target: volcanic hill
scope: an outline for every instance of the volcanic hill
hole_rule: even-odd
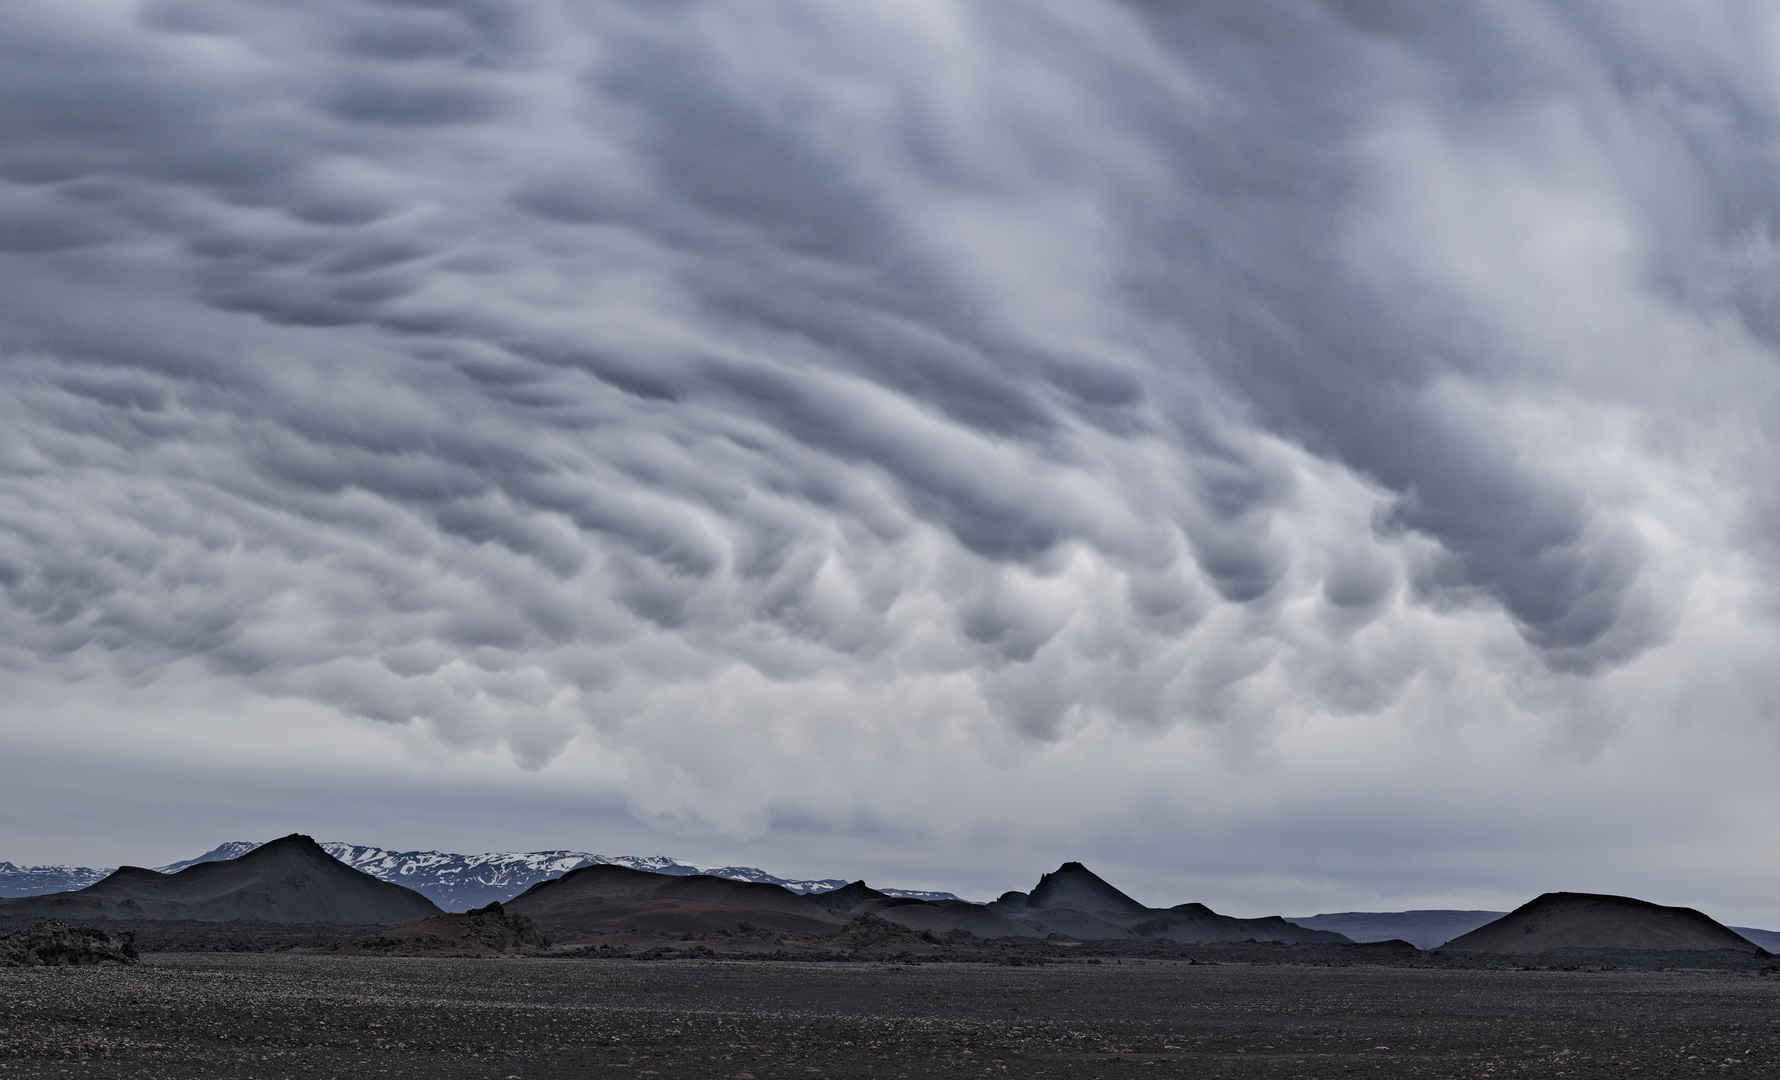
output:
[[[238,858],[200,863],[170,874],[137,867],[122,867],[95,884],[76,891],[0,901],[0,919],[30,918],[276,923],[285,924],[377,924],[398,923],[441,913],[435,904],[409,889],[376,879],[340,863],[308,836],[293,834],[260,846]]]
[[[1762,955],[1762,948],[1695,909],[1665,906],[1627,897],[1582,893],[1557,892],[1544,894],[1497,920],[1448,942],[1440,951],[1515,954],[1529,954],[1597,949],[1640,951],[1734,951]]]

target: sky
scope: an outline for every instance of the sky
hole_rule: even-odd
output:
[[[1780,277],[1780,11],[1761,2],[1424,4],[1418,1],[792,0],[23,0],[0,9],[0,857],[19,862],[154,864],[293,831],[387,847],[655,854],[989,897],[1076,858],[1151,904],[1199,900],[1231,914],[1514,905],[1550,888],[1623,893],[1780,928]]]

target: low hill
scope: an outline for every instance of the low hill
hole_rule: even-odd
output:
[[[1761,947],[1692,908],[1664,906],[1633,898],[1596,894],[1557,892],[1544,894],[1499,919],[1448,942],[1441,951],[1510,954],[1529,954],[1597,949],[1637,951],[1735,951],[1761,954]]]
[[[0,919],[51,918],[75,920],[160,921],[371,924],[397,923],[440,913],[432,902],[408,889],[370,877],[340,863],[307,836],[292,834],[233,859],[199,863],[170,875],[138,867],[122,867],[93,885],[74,891],[0,902]]]
[[[1506,913],[1499,911],[1443,909],[1424,909],[1396,912],[1343,912],[1301,917],[1286,917],[1287,921],[1306,928],[1339,932],[1357,943],[1393,940],[1407,941],[1421,949],[1434,949],[1453,939],[1502,917]]]
[[[612,935],[713,934],[759,929],[781,932],[830,933],[847,920],[809,898],[776,885],[749,883],[702,875],[668,876],[605,864],[582,868],[537,884],[504,905],[509,912],[529,918],[554,940],[565,941]]]

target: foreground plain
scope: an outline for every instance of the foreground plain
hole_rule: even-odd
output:
[[[1780,978],[1754,972],[1458,970],[1126,961],[1017,967],[971,964],[789,963],[706,960],[403,959],[283,954],[163,954],[134,967],[0,970],[0,1075],[8,1077],[321,1077],[536,1078],[598,1076],[728,1077],[1121,1076],[1268,1077],[1639,1077],[1780,1075]]]

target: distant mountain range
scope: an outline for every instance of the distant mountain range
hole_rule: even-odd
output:
[[[894,901],[941,902],[942,908],[895,906],[894,918],[907,922],[933,919],[935,928],[967,925],[992,937],[1003,920],[1044,924],[1050,929],[1084,938],[1132,932],[1123,925],[1131,922],[1140,936],[1175,936],[1207,941],[1212,928],[1188,925],[1211,917],[1218,933],[1234,932],[1276,940],[1292,939],[1286,927],[1337,934],[1359,943],[1401,939],[1426,950],[1436,948],[1501,918],[1506,913],[1486,910],[1416,910],[1396,912],[1347,912],[1264,920],[1230,920],[1188,904],[1164,911],[1145,909],[1073,863],[1046,877],[1031,895],[1009,892],[992,904],[943,908],[963,901],[949,892],[851,887],[840,878],[786,879],[754,867],[730,866],[700,868],[663,856],[606,856],[582,851],[503,852],[469,855],[432,851],[395,851],[367,845],[333,842],[318,846],[336,861],[379,880],[409,887],[446,911],[461,911],[515,898],[536,885],[585,868],[603,866],[677,877],[701,875],[735,882],[779,887],[793,894],[827,898],[824,911],[851,910],[863,892],[870,911]],[[86,889],[113,874],[113,869],[59,865],[27,867],[0,860],[0,900]],[[154,869],[171,875],[199,865],[237,859],[264,846],[256,842],[236,841],[222,844],[199,856]],[[1770,951],[1780,953],[1780,931],[1731,926],[1738,935]],[[1100,925],[1110,918],[1120,929]]]
[[[81,888],[94,884],[109,874],[112,869],[57,865],[24,866],[0,860],[0,898],[35,896]]]
[[[881,937],[928,935],[929,943],[960,933],[982,939],[1043,939],[1061,936],[1080,941],[1164,941],[1186,944],[1260,942],[1352,946],[1341,934],[1298,927],[1277,917],[1246,919],[1224,916],[1194,902],[1163,909],[1147,908],[1074,861],[1043,877],[1030,893],[1009,892],[987,905],[954,900],[928,901],[893,897],[858,880],[839,889],[801,895],[773,886],[705,876],[662,876],[613,865],[587,866],[539,884],[504,905],[508,914],[525,917],[555,942],[631,940],[650,935],[709,937],[765,933]]]
[[[533,885],[586,866],[609,865],[673,876],[707,875],[737,881],[776,885],[800,895],[834,891],[847,883],[843,879],[785,879],[751,866],[694,867],[665,856],[608,856],[581,851],[501,852],[469,855],[435,851],[393,851],[374,846],[329,841],[320,846],[335,859],[366,874],[413,889],[447,911],[462,911],[515,897]],[[84,888],[106,878],[114,869],[65,866],[26,866],[0,861],[0,898],[35,896]],[[234,841],[220,845],[196,857],[153,868],[170,875],[198,864],[236,859],[262,846],[258,842]],[[958,900],[952,893],[919,890],[883,889],[891,897],[925,900]]]
[[[934,944],[971,938],[1169,941],[1182,944],[1265,942],[1351,946],[1339,933],[1306,929],[1274,917],[1245,919],[1223,916],[1196,902],[1151,909],[1111,886],[1078,862],[1065,863],[1028,892],[1008,892],[989,904],[894,897],[858,881],[825,892],[797,892],[783,885],[664,870],[679,864],[657,859],[648,870],[605,861],[556,872],[574,853],[534,853],[495,861],[499,872],[535,872],[549,875],[502,904],[448,915],[422,893],[354,866],[352,860],[394,876],[430,874],[445,862],[342,845],[331,851],[308,836],[292,834],[264,844],[230,844],[207,854],[230,857],[184,861],[165,872],[128,865],[79,890],[0,900],[0,923],[16,925],[47,919],[120,923],[156,936],[207,923],[228,942],[265,943],[268,928],[387,927],[397,936],[363,935],[352,940],[357,948],[413,947],[435,937],[455,948],[494,937],[532,946],[706,938],[750,941],[785,933],[814,939],[896,939]]]

